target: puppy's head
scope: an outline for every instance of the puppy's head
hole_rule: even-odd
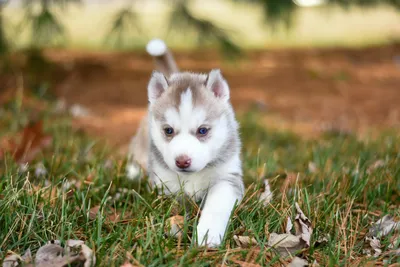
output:
[[[217,159],[221,150],[229,139],[232,128],[229,118],[232,114],[229,101],[229,86],[222,76],[219,70],[212,70],[208,75],[188,73],[181,73],[173,74],[168,80],[162,73],[154,72],[148,86],[148,94],[151,125],[150,134],[153,143],[158,150],[167,166],[174,171],[182,173],[188,173],[200,171]]]

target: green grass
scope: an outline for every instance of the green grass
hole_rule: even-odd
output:
[[[119,158],[102,143],[71,129],[70,118],[54,114],[49,107],[38,116],[44,120],[46,129],[54,138],[52,146],[30,164],[27,172],[22,172],[9,155],[3,160],[0,171],[0,260],[10,251],[22,253],[29,247],[34,252],[47,241],[53,239],[81,239],[94,250],[99,265],[118,266],[125,261],[127,253],[138,262],[146,266],[213,266],[223,264],[236,267],[231,260],[235,258],[244,261],[252,249],[238,248],[233,239],[234,234],[255,236],[260,248],[255,254],[255,261],[263,267],[278,262],[278,257],[271,256],[267,247],[268,233],[285,231],[283,225],[288,215],[294,216],[294,203],[298,202],[305,213],[311,219],[314,229],[311,248],[305,254],[310,263],[316,258],[322,266],[343,266],[360,258],[368,260],[362,253],[364,243],[363,238],[371,223],[387,213],[400,217],[400,137],[397,132],[383,132],[378,138],[360,140],[351,134],[342,135],[331,132],[316,140],[305,140],[289,132],[280,132],[257,125],[257,114],[251,113],[241,118],[245,180],[249,189],[241,205],[235,211],[224,243],[218,251],[206,251],[191,244],[188,238],[184,238],[178,250],[176,240],[165,236],[164,227],[167,219],[174,214],[184,215],[184,209],[176,205],[173,198],[158,196],[146,187],[146,182],[132,183],[126,179],[124,172],[125,158]],[[0,135],[13,134],[19,131],[30,115],[36,111],[13,102],[1,108]],[[273,202],[265,207],[258,202],[254,193],[259,187],[259,175],[263,171],[270,180],[274,194]],[[106,212],[112,207],[127,220],[115,223],[108,221]],[[196,220],[196,208],[188,215],[184,231],[190,233]],[[35,164],[39,162],[43,163],[49,173],[40,177],[35,177]],[[279,188],[294,172],[298,177],[283,194]],[[68,190],[61,189],[67,180],[81,181],[81,186],[72,185]],[[376,160],[384,160],[386,165],[371,171],[367,171]],[[101,213],[96,216],[89,216],[89,210],[96,205],[101,205]],[[316,245],[315,240],[328,235],[328,244]],[[314,162],[318,170],[311,172],[308,167],[309,162]],[[382,243],[387,246],[389,241],[385,239]],[[391,258],[389,262],[395,263],[397,259]],[[91,183],[82,183],[88,179]]]

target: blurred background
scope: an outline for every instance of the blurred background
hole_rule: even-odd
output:
[[[39,103],[43,100],[53,100],[55,112],[68,112],[74,116],[75,127],[105,138],[115,145],[126,145],[147,109],[146,87],[153,67],[153,61],[145,52],[145,44],[153,38],[162,38],[172,50],[181,69],[185,70],[207,72],[212,68],[221,68],[231,87],[233,104],[239,113],[255,110],[261,114],[261,123],[281,129],[289,129],[305,136],[314,136],[322,131],[361,132],[376,128],[399,128],[400,121],[400,0],[174,0],[7,0],[0,0],[0,100],[2,105],[17,94],[23,95],[22,101]]]

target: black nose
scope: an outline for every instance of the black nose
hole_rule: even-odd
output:
[[[181,169],[185,169],[189,167],[190,167],[191,163],[191,159],[187,156],[186,155],[182,155],[182,156],[177,157],[175,162],[177,167]]]

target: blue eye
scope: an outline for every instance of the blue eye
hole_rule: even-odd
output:
[[[174,132],[173,128],[169,127],[165,128],[164,127],[164,131],[167,136],[169,136],[173,134]]]
[[[206,135],[208,133],[208,129],[204,127],[202,127],[198,129],[197,133],[200,135]]]

